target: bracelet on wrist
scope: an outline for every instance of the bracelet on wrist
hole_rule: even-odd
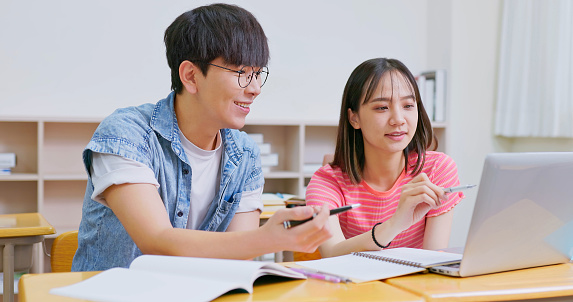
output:
[[[375,235],[375,229],[378,225],[382,224],[382,222],[378,222],[380,223],[376,223],[372,228],[372,232],[371,233],[373,241],[377,246],[384,249],[389,247],[392,242],[391,240],[386,246],[382,245],[376,240]]]

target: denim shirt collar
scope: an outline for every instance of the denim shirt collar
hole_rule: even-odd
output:
[[[174,104],[176,94],[173,90],[167,97],[156,104],[151,117],[150,126],[158,133],[167,140],[171,142],[171,147],[181,160],[188,164],[189,164],[182,146],[179,136],[179,130],[178,123],[174,108]],[[234,135],[234,133],[228,129],[222,129],[221,132],[222,143],[224,148],[224,162],[227,158],[230,160],[236,165],[240,162],[243,152],[242,148],[236,145],[237,139]]]

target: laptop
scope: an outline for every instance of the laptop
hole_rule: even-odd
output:
[[[569,262],[573,253],[573,152],[541,152],[539,153],[493,153],[486,157],[470,226],[461,262],[457,265],[432,267],[430,272],[463,277]]]

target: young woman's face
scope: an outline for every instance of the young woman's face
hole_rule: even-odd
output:
[[[393,153],[402,152],[408,145],[414,136],[416,130],[418,119],[418,110],[413,89],[405,77],[398,72],[392,71],[383,75],[375,91],[369,100],[367,100],[361,104],[357,112],[352,112],[349,108],[349,118],[352,125],[355,129],[361,129],[364,140],[364,145],[365,151],[374,149],[376,153]]]

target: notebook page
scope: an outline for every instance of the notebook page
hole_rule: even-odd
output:
[[[205,258],[184,257],[149,255],[143,255],[135,259],[129,267],[133,270],[142,270],[165,273],[174,275],[193,276],[207,279],[220,280],[226,280],[230,282],[242,282],[242,286],[252,292],[252,285],[256,278],[263,275],[270,274],[300,279],[306,279],[303,275],[286,268],[279,264],[255,261]]]
[[[426,269],[366,258],[350,254],[341,256],[308,261],[296,262],[299,265],[308,268],[353,279],[356,282],[372,281],[424,271]]]
[[[446,264],[456,263],[460,262],[462,258],[462,254],[442,252],[438,251],[419,249],[411,248],[402,248],[386,249],[378,251],[361,252],[364,254],[390,258],[405,261],[409,261],[419,263],[423,267],[428,267]]]
[[[240,289],[252,293],[254,280],[259,276],[269,274],[301,279],[306,279],[304,275],[300,274],[278,264],[252,261],[165,256],[145,255],[137,258],[133,261],[129,269],[121,268],[115,268],[107,270],[91,278],[69,286],[52,289],[50,292],[54,294],[82,299],[102,301],[209,301],[231,290]]]
[[[50,290],[51,294],[87,300],[107,302],[115,301],[136,302],[179,301],[210,301],[231,290],[241,288],[240,284],[221,280],[216,280],[201,278],[134,270],[122,268],[112,268],[81,282],[71,285]]]

